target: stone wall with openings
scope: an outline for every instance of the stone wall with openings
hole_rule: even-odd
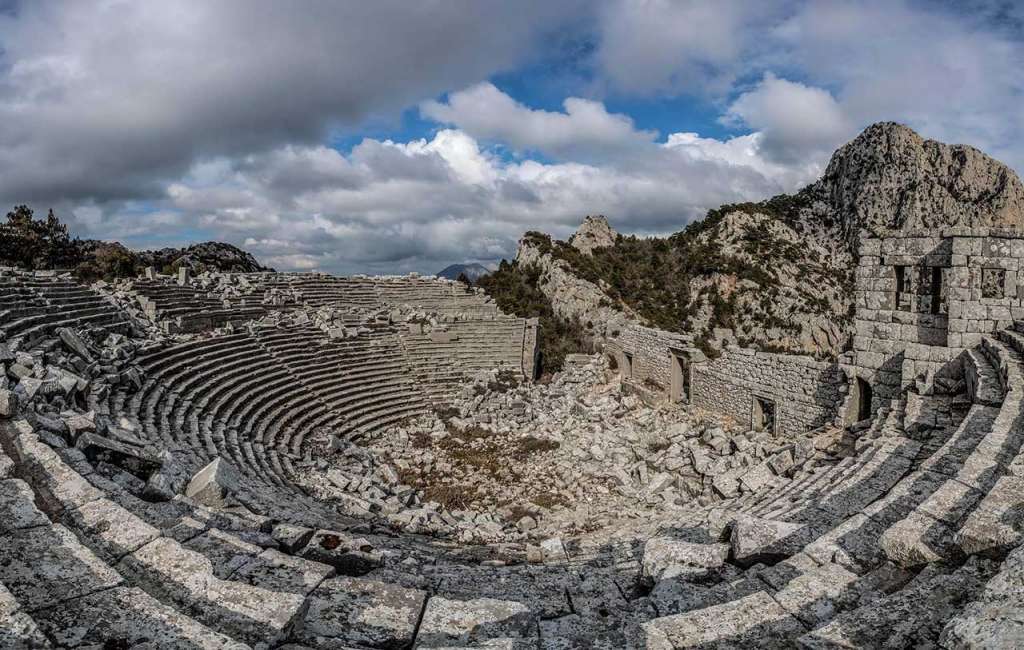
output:
[[[862,379],[871,386],[874,399],[886,403],[897,395],[903,383],[903,366],[909,346],[916,361],[931,363],[933,355],[936,359],[946,357],[952,241],[942,237],[911,237],[895,236],[882,239],[861,239],[859,264],[856,270],[853,357],[849,374]]]
[[[773,431],[781,435],[796,435],[833,421],[844,395],[845,385],[843,376],[836,363],[818,361],[810,357],[760,352],[729,345],[718,358],[708,359],[692,345],[692,337],[631,325],[606,347],[606,354],[614,360],[619,373],[633,386],[660,395],[662,399],[687,401],[695,406],[730,416],[743,427],[754,427],[759,403],[769,405],[774,411]]]
[[[656,390],[668,390],[671,384],[672,362],[672,353],[692,347],[692,337],[637,325],[630,324],[622,327],[617,336],[608,339],[605,345],[605,353],[616,362],[619,372],[636,383],[645,385]]]
[[[854,347],[843,366],[853,383],[858,377],[871,386],[872,411],[896,396],[902,388],[915,381],[931,382],[938,374],[955,372],[957,365],[949,363],[965,348],[977,345],[984,335],[1009,326],[1014,319],[1024,318],[1024,283],[1019,275],[1023,268],[1024,242],[1019,231],[949,228],[932,237],[894,236],[862,239],[856,278],[856,305]]]
[[[730,416],[742,426],[750,428],[770,428],[763,420],[766,403],[774,412],[774,432],[781,435],[796,435],[833,422],[845,394],[845,378],[837,363],[816,360],[810,357],[761,352],[737,347],[727,347],[719,358],[692,365],[691,386],[691,401],[693,405]]]

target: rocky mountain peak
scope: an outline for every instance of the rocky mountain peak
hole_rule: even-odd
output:
[[[611,228],[605,216],[587,216],[574,235],[570,238],[569,243],[584,254],[591,254],[594,249],[599,248],[613,246],[616,240],[617,232]]]
[[[826,204],[848,240],[854,238],[860,228],[879,235],[889,232],[934,234],[936,230],[952,226],[972,228],[989,227],[1024,229],[1024,185],[1012,169],[974,148],[964,145],[951,145],[923,138],[907,126],[892,122],[872,124],[853,140],[835,152],[822,179],[808,188],[814,198]]]

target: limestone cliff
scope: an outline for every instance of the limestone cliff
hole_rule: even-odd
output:
[[[1011,169],[974,148],[926,140],[904,125],[888,122],[873,125],[834,153],[822,178],[791,196],[781,195],[763,202],[723,206],[669,238],[616,237],[609,246],[606,221],[589,218],[567,245],[533,234],[521,242],[517,259],[545,268],[544,288],[556,310],[599,324],[594,334],[606,334],[625,320],[694,336],[700,342],[708,342],[715,328],[732,328],[741,343],[768,350],[832,356],[842,351],[850,336],[853,289],[851,280],[861,233],[879,236],[889,232],[933,234],[947,227],[992,227],[1024,229],[1024,185]]]
[[[1005,165],[970,146],[945,144],[923,138],[906,126],[890,122],[872,125],[834,154],[822,178],[806,190],[826,206],[849,240],[862,228],[878,235],[890,230],[906,233],[934,234],[936,229],[950,226],[1020,228],[1024,225],[1024,186],[1016,174]]]

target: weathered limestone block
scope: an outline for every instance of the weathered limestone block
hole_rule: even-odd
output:
[[[858,575],[832,563],[819,566],[808,556],[799,554],[761,573],[762,577],[773,576],[776,580],[768,580],[777,590],[772,596],[783,608],[810,628],[829,621],[840,611],[858,606],[862,602],[863,590],[857,588]]]
[[[31,616],[22,610],[22,606],[4,586],[0,583],[0,647],[11,648],[50,648],[50,643]]]
[[[17,395],[12,391],[8,389],[0,389],[0,416],[7,417],[11,417],[17,414],[18,404]]]
[[[867,605],[841,614],[825,625],[816,629],[799,639],[800,647],[808,648],[918,647],[931,644],[952,616],[973,599],[993,568],[986,563],[979,563],[973,559],[953,573],[945,574],[927,569],[907,587]]]
[[[243,583],[221,580],[215,577],[210,561],[200,554],[186,549],[169,538],[158,538],[122,560],[118,566],[123,574],[132,576],[132,581],[162,601],[175,603],[179,607],[188,609],[189,615],[216,629],[225,631],[233,637],[249,643],[272,643],[283,638],[302,615],[303,598],[299,595],[271,591]]]
[[[1024,642],[1024,545],[1009,554],[997,573],[987,584],[975,602],[970,603],[947,624],[940,639],[942,647],[971,648],[1020,648]]]
[[[724,543],[710,544],[693,543],[665,537],[648,539],[644,546],[642,572],[644,577],[655,582],[674,577],[699,576],[722,566],[728,557],[730,546]]]
[[[230,463],[222,458],[217,458],[197,472],[186,488],[185,496],[194,499],[198,502],[213,508],[221,508],[231,504],[231,496],[239,489],[239,477],[237,471]]]
[[[526,638],[531,635],[535,622],[530,608],[520,602],[483,598],[466,601],[452,600],[436,596],[428,601],[416,639],[418,647],[428,648],[449,647],[461,645],[475,645],[490,639]]]
[[[160,532],[119,505],[105,498],[89,502],[76,509],[65,512],[64,518],[67,525],[81,531],[87,545],[108,563],[115,564],[125,555],[135,551],[160,536]]]
[[[327,580],[311,593],[304,623],[295,635],[297,641],[313,648],[333,649],[347,645],[378,648],[402,648],[411,647],[419,619],[427,596],[426,592],[361,578],[338,577]]]
[[[732,521],[730,537],[734,559],[742,564],[750,564],[792,554],[800,550],[804,542],[797,533],[804,528],[803,524],[767,519],[746,515],[739,515]]]
[[[49,525],[50,521],[34,504],[34,494],[29,486],[23,481],[16,479],[0,480],[0,535],[26,528]]]
[[[732,601],[680,614],[653,619],[640,625],[634,647],[650,650],[677,650],[681,648],[710,647],[725,645],[732,647],[782,647],[785,641],[802,633],[804,629],[800,622],[763,591],[759,591]]]
[[[228,532],[223,531],[217,528],[212,528],[182,543],[183,547],[201,554],[210,561],[215,577],[222,579],[227,579],[233,575],[235,571],[251,561],[262,552],[262,548],[247,542]]]
[[[1019,546],[1024,540],[1024,478],[1016,476],[1006,476],[999,479],[974,511],[969,516],[955,536],[954,541],[966,555],[989,552],[997,552]]]
[[[63,647],[109,647],[113,643],[123,643],[125,648],[137,646],[181,650],[241,650],[244,646],[161,603],[138,588],[118,587],[58,605],[40,612],[41,627]]]
[[[313,529],[284,522],[274,525],[271,531],[271,535],[279,544],[281,549],[288,553],[294,553],[305,546],[310,540],[315,532]]]
[[[59,525],[28,528],[11,532],[0,538],[0,583],[6,586],[25,609],[32,611],[117,586],[122,583],[121,577],[80,543],[72,532]]]

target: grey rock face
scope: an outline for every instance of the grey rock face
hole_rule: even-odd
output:
[[[591,254],[594,249],[612,246],[616,242],[617,233],[612,229],[604,216],[587,216],[574,235],[570,238],[569,243],[577,249],[586,254]]]
[[[961,145],[950,145],[923,138],[906,126],[888,122],[873,125],[834,154],[821,180],[809,188],[814,196],[826,201],[847,236],[854,235],[862,227],[878,236],[892,230],[929,235],[947,226],[1024,228],[1024,185],[1010,168],[972,147]]]

